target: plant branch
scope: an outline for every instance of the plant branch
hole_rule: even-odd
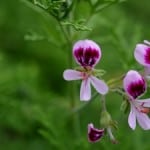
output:
[[[71,112],[76,113],[82,111],[83,109],[93,102],[93,101],[99,94],[100,93],[96,93],[92,96],[91,100],[90,100],[87,102],[86,102],[78,107],[73,109],[73,111]]]

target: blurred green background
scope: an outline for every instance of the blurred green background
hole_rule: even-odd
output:
[[[119,140],[119,144],[115,145],[111,144],[107,136],[103,138],[100,142],[93,144],[89,143],[87,139],[87,124],[92,122],[99,128],[100,106],[99,99],[94,100],[93,102],[78,113],[79,124],[78,129],[72,127],[72,121],[73,115],[71,114],[70,101],[67,96],[68,92],[67,86],[72,84],[72,82],[67,82],[63,80],[62,75],[63,71],[67,68],[67,61],[68,57],[66,52],[67,46],[63,35],[55,19],[51,16],[47,16],[44,12],[37,8],[33,9],[33,6],[21,0],[1,0],[0,3],[0,88],[0,150],[78,150],[100,150],[98,149],[109,150],[117,149],[126,150],[132,149],[141,150],[150,150],[149,138],[150,134],[149,131],[144,131],[138,126],[134,132],[128,126],[127,120],[128,114],[124,115],[120,110],[120,106],[122,101],[121,97],[113,93],[109,93],[107,97],[107,104],[109,112],[118,123],[119,129],[114,132],[115,137]],[[136,44],[143,41],[145,39],[150,40],[150,34],[149,26],[150,11],[149,13],[150,0],[144,0],[140,1],[134,0],[128,0],[126,2],[110,6],[94,16],[88,23],[87,26],[92,28],[92,31],[74,31],[76,35],[73,42],[77,40],[86,38],[94,40],[101,46],[103,55],[102,59],[97,68],[105,69],[108,73],[103,77],[106,81],[111,78],[124,73],[130,69],[138,69],[139,65],[134,61],[133,52]],[[80,0],[77,6],[75,15],[77,19],[85,18],[89,10],[89,5],[86,0]],[[78,107],[84,103],[79,101],[79,95],[77,95],[76,104]],[[74,133],[78,130],[78,136]]]

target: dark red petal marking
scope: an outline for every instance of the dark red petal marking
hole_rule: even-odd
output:
[[[132,82],[128,87],[127,90],[130,95],[135,99],[136,98],[145,92],[146,88],[146,84],[144,79],[140,80],[136,82]]]
[[[99,51],[95,49],[93,49],[90,47],[85,49],[81,47],[77,49],[74,51],[74,54],[77,60],[81,65],[85,67],[86,66],[90,66],[91,67],[95,64],[97,60],[100,56]]]
[[[90,142],[96,142],[103,136],[104,132],[103,128],[102,130],[101,130],[94,128],[90,128],[90,130],[88,134],[88,138]]]
[[[149,46],[146,50],[145,59],[145,63],[150,64],[150,48]]]

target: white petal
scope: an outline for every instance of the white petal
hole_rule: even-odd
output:
[[[92,127],[93,129],[94,127],[93,123],[89,123],[88,126],[88,133],[90,133]]]
[[[135,111],[136,111],[133,105],[131,103],[130,114],[129,112],[128,122],[129,126],[134,130],[136,126],[136,115]]]
[[[149,116],[144,113],[138,111],[136,112],[137,120],[138,122],[141,127],[145,130],[149,130],[150,128],[150,118],[148,117]]]
[[[150,67],[145,66],[145,78],[148,80],[150,80]]]
[[[87,79],[82,81],[80,91],[80,100],[82,101],[86,101],[90,100],[91,96],[91,91],[90,82],[90,78]]]
[[[81,72],[69,69],[68,69],[64,71],[63,75],[64,79],[69,81],[72,80],[77,80],[82,79],[82,75]]]
[[[93,76],[90,77],[91,81],[91,82],[93,86],[97,91],[98,92],[103,95],[107,93],[108,91],[108,87],[104,81],[100,80],[97,78]]]
[[[148,99],[136,100],[135,99],[136,104],[137,102],[139,106],[140,105],[144,107],[150,107],[150,98]]]

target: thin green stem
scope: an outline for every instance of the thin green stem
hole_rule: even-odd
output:
[[[57,20],[61,30],[66,40],[67,44],[71,45],[71,41],[68,34],[67,34],[62,25],[60,21],[61,20]]]
[[[62,25],[60,20],[57,20],[61,30],[63,34],[65,39],[66,39],[66,43],[68,51],[67,54],[68,52],[68,68],[73,68],[74,64],[73,61],[72,52],[71,54],[72,42],[72,35],[70,27],[64,28],[64,26]],[[75,82],[73,82],[73,83],[69,85],[68,90],[69,97],[70,103],[71,112],[76,106],[76,87],[77,87]],[[80,122],[79,113],[74,113],[71,117],[71,122],[73,126],[73,130],[75,134],[75,135],[78,139],[80,136]],[[69,17],[73,17],[72,16],[71,12]]]
[[[82,105],[81,105],[78,107],[73,109],[73,113],[80,112],[81,111],[86,107],[93,102],[93,100],[100,94],[96,92],[92,97],[90,101],[87,102]]]
[[[116,144],[117,142],[112,132],[111,126],[110,125],[106,127],[106,130],[109,136],[111,141],[112,141],[112,143]],[[109,114],[107,111],[106,104],[105,97],[103,94],[101,97],[102,108],[102,112],[107,112]],[[111,119],[111,115],[110,118],[108,119]],[[107,115],[107,117],[108,117],[108,116]],[[107,119],[107,118],[106,117],[106,119]]]
[[[103,94],[101,97],[102,109],[102,111],[107,111],[105,99],[105,96]]]
[[[111,127],[108,127],[107,130],[108,136],[109,134],[110,139],[113,144],[117,144],[118,142],[115,138],[112,132],[112,131]]]

